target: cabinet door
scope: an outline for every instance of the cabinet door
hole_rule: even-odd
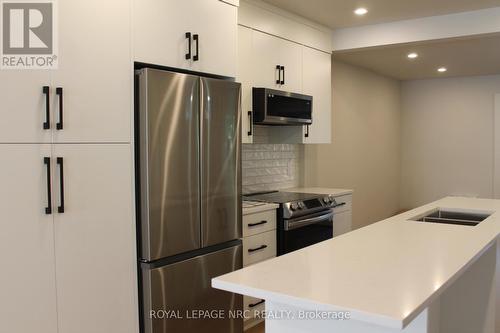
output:
[[[2,70],[0,74],[0,99],[2,106],[0,114],[0,143],[50,143],[52,139],[50,129],[44,129],[43,125],[47,118],[46,111],[46,96],[43,92],[43,86],[50,86],[50,71],[46,70]],[[54,123],[49,123],[51,128]]]
[[[188,41],[185,34],[192,31],[192,23],[191,21],[192,11],[197,9],[192,0],[133,0],[133,52],[135,61],[178,68],[189,69],[192,60],[187,60],[186,55],[188,52]]]
[[[236,73],[237,55],[237,7],[215,0],[134,0],[134,6],[133,15],[134,19],[133,40],[134,60],[136,61],[226,76],[234,77]],[[191,59],[185,59],[189,49],[189,43],[186,37],[187,32],[191,33]],[[198,43],[193,38],[196,33],[198,37]],[[195,55],[199,57],[198,61],[193,60]]]
[[[2,274],[0,274],[0,332],[18,333],[33,332],[57,332],[56,293],[53,224],[53,215],[47,214],[45,210],[48,204],[47,181],[47,165],[44,165],[44,157],[51,157],[50,145],[24,144],[20,145],[0,144],[0,152],[2,168],[0,175],[0,206],[2,214],[2,232],[0,232],[0,251],[2,255]]]
[[[253,56],[255,60],[255,64],[253,69],[254,73],[254,82],[255,86],[281,90],[290,92],[299,93],[302,91],[302,50],[301,45],[291,42],[263,33],[254,30],[252,34],[253,44]],[[285,84],[281,85],[276,83],[279,74],[276,68],[277,64],[285,67]]]
[[[331,97],[332,93],[331,86],[331,55],[323,52],[306,47],[302,47],[303,53],[303,92],[304,94],[313,96],[313,122],[308,129],[304,126],[305,134],[308,130],[308,136],[304,136],[304,143],[331,143]]]
[[[65,0],[58,3],[59,13],[59,68],[53,71],[53,87],[63,87],[63,130],[54,130],[54,141],[59,143],[78,142],[130,142],[131,130],[132,81],[133,69],[130,59],[130,1],[116,0],[101,1],[97,0]],[[53,105],[56,121],[59,121],[59,100],[54,98]]]
[[[334,216],[333,225],[333,233],[334,237],[338,236],[351,231],[352,230],[351,219],[352,221],[351,211],[346,211],[344,212],[335,214]]]
[[[134,333],[138,330],[138,314],[137,310],[135,226],[133,215],[132,182],[132,147],[127,144],[63,144],[54,146],[53,156],[63,158],[64,212],[55,214],[54,218],[55,228],[57,293],[59,332],[70,333],[107,333],[111,332]],[[60,185],[60,165],[56,165],[54,186],[56,211],[61,202]]]
[[[190,17],[192,24],[191,31],[199,36],[199,42],[193,41],[193,53],[199,55],[199,60],[191,62],[190,69],[200,72],[208,73],[230,77],[235,77],[237,69],[238,40],[237,7],[228,4],[221,1],[217,1],[181,0],[190,3]]]
[[[253,143],[252,104],[252,83],[253,85],[252,77],[253,69],[252,44],[252,29],[247,28],[242,26],[238,26],[238,62],[237,81],[241,83],[242,102],[242,143]]]

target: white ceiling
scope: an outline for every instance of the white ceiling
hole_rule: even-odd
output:
[[[332,28],[338,28],[380,23],[423,17],[448,14],[494,7],[500,6],[500,0],[263,0],[266,2]],[[368,14],[361,17],[354,15],[353,10],[359,7],[363,7],[369,10]]]
[[[443,77],[500,74],[500,34],[462,38],[405,44],[382,47],[378,47],[333,53],[333,59],[371,70],[380,74],[402,80],[406,80]],[[407,55],[412,52],[418,53],[419,57],[413,60],[408,60]],[[436,69],[443,66],[449,70],[444,73],[438,73]]]

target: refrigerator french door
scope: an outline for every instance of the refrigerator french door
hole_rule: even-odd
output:
[[[145,68],[137,71],[136,146],[136,173],[138,229],[139,237],[139,257],[141,281],[142,330],[147,333],[208,332],[242,333],[242,320],[229,318],[229,311],[241,310],[242,306],[241,296],[210,288],[211,278],[238,269],[242,267],[241,232],[241,136],[240,87],[239,83],[153,69]],[[194,311],[221,310],[226,314],[224,318],[192,319]]]

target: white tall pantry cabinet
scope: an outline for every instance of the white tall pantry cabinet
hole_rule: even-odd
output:
[[[132,111],[133,73],[131,50],[131,1],[64,0],[58,2],[59,68],[52,70],[13,70],[1,72],[0,152],[2,168],[0,175],[0,201],[2,228],[0,235],[0,249],[3,261],[0,277],[0,332],[19,333],[33,332],[48,333],[134,333],[138,332],[137,311],[137,285],[133,183]],[[48,121],[50,126],[44,130],[43,123]],[[48,98],[49,120],[46,115]]]

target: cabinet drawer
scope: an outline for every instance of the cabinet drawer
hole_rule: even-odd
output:
[[[350,193],[349,195],[345,195],[337,197],[335,197],[335,200],[339,206],[333,209],[334,213],[339,213],[352,210],[352,196]]]
[[[245,312],[245,321],[253,319],[257,316],[254,315],[257,314],[262,313],[265,309],[265,301],[264,303],[262,299],[255,298],[248,296],[244,296],[243,299],[243,309]]]
[[[276,229],[276,210],[270,210],[261,212],[247,215],[244,215],[242,220],[243,222],[243,237],[247,237],[265,232]]]
[[[276,231],[272,230],[264,233],[248,237],[243,238],[243,265],[244,267],[276,256]]]

